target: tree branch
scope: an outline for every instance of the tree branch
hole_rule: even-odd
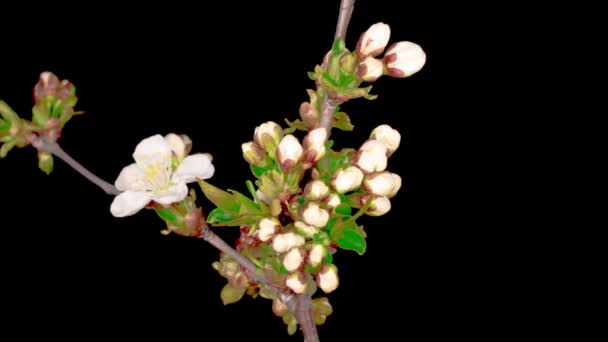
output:
[[[32,142],[33,146],[40,150],[45,151],[54,155],[66,163],[83,176],[106,192],[108,195],[117,195],[121,192],[113,185],[96,176],[96,175],[89,171],[64,151],[56,141],[51,141],[44,137],[35,137]]]

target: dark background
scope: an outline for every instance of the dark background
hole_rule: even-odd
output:
[[[3,39],[0,61],[0,96],[23,117],[31,117],[31,90],[41,71],[51,71],[77,85],[78,108],[87,112],[69,122],[60,141],[63,148],[101,178],[113,182],[140,140],[156,133],[186,133],[194,140],[193,152],[209,152],[215,157],[216,175],[209,181],[218,186],[246,192],[244,180],[251,179],[239,145],[252,139],[254,127],[268,120],[296,119],[300,102],[307,100],[305,89],[314,86],[307,76],[331,45],[340,1],[313,1],[265,2],[151,5],[132,9],[107,5],[81,5],[67,9],[51,7],[22,12]],[[394,1],[357,1],[346,44],[353,49],[361,32],[380,20],[392,26],[391,42],[408,39],[421,45],[428,55],[424,69],[410,79],[382,78],[374,84],[375,101],[357,100],[344,106],[356,127],[354,132],[333,132],[337,147],[357,147],[375,126],[386,123],[402,132],[401,148],[390,158],[388,170],[401,174],[404,184],[387,216],[361,219],[368,233],[368,250],[364,256],[341,250],[335,257],[342,285],[329,296],[335,312],[319,330],[322,340],[359,340],[367,333],[381,340],[396,333],[402,338],[469,337],[508,334],[497,316],[506,294],[492,290],[494,284],[505,280],[488,275],[496,265],[484,258],[483,250],[492,248],[493,238],[478,245],[479,231],[472,228],[484,209],[471,199],[477,196],[456,176],[465,173],[473,179],[484,170],[467,171],[467,147],[472,138],[463,130],[473,122],[464,84],[455,81],[476,83],[460,63],[466,50],[458,21],[448,19],[451,9],[438,5],[398,7]],[[3,292],[1,308],[24,336],[41,332],[53,337],[172,335],[188,334],[197,339],[218,340],[210,337],[227,334],[227,340],[302,340],[299,333],[289,339],[284,323],[272,314],[269,300],[247,298],[224,308],[218,294],[225,281],[210,266],[219,253],[203,241],[159,234],[163,224],[151,211],[121,220],[110,216],[109,207],[112,199],[58,160],[50,177],[38,170],[34,149],[13,150],[0,162],[2,230],[0,241]],[[215,230],[230,243],[237,237],[236,227]],[[515,318],[509,318],[514,326],[522,324]],[[213,207],[200,201],[207,212]]]

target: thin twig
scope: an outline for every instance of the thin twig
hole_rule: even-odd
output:
[[[33,146],[39,149],[50,153],[54,155],[65,162],[80,174],[110,195],[117,195],[121,193],[115,186],[98,177],[72,158],[69,154],[64,151],[56,141],[49,140],[44,137],[37,137],[32,141]]]
[[[334,39],[341,38],[345,39],[348,26],[353,12],[355,0],[341,0],[340,10],[335,33]]]

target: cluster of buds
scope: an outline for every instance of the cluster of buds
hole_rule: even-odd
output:
[[[407,41],[403,41],[392,44],[386,51],[383,59],[375,58],[382,53],[388,44],[390,36],[390,27],[383,23],[376,23],[369,28],[366,32],[361,35],[357,45],[357,51],[359,55],[359,60],[358,79],[368,82],[373,82],[383,75],[389,75],[393,77],[408,77],[419,71],[424,65],[426,61],[426,56],[423,50],[418,44]]]

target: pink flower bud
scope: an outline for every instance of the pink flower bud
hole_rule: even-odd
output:
[[[375,57],[382,53],[384,49],[388,43],[390,36],[390,27],[383,23],[376,23],[370,27],[367,31],[362,34],[358,42],[357,46],[357,50],[361,55]]]
[[[242,147],[243,157],[249,164],[257,166],[261,166],[265,165],[266,161],[266,155],[259,145],[254,142],[248,142],[242,144],[241,149]]]
[[[327,249],[321,244],[314,244],[308,255],[308,261],[311,266],[316,267],[321,264],[327,254]]]
[[[319,180],[314,180],[306,184],[304,189],[304,193],[305,197],[309,200],[319,200],[325,198],[329,192],[329,188],[323,181]]]
[[[360,187],[362,181],[364,176],[360,169],[355,166],[351,166],[340,170],[333,175],[332,180],[332,185],[336,192],[340,193],[344,193],[355,190]]]
[[[284,256],[283,261],[283,266],[290,272],[292,272],[298,269],[301,265],[304,259],[304,257],[302,254],[301,250],[298,248],[293,248]]]
[[[259,228],[257,233],[259,239],[264,242],[270,240],[274,235],[280,228],[280,224],[277,218],[262,218],[258,224]]]
[[[375,197],[372,201],[370,206],[366,212],[367,215],[374,216],[380,216],[386,214],[391,208],[391,204],[390,200],[386,197]]]
[[[368,56],[359,64],[359,68],[358,70],[357,77],[361,80],[368,82],[373,82],[383,75],[384,65],[382,61],[373,57]]]
[[[294,247],[299,247],[304,245],[305,241],[303,237],[292,232],[287,232],[289,233],[284,233],[276,235],[273,240],[273,249],[278,253],[283,253],[288,251]]]
[[[384,124],[377,127],[372,131],[371,135],[371,139],[379,140],[385,144],[388,149],[388,154],[389,156],[396,151],[400,144],[401,136],[399,132],[388,125]]]
[[[303,154],[303,150],[297,138],[290,134],[287,135],[281,140],[277,149],[277,160],[279,161],[281,168],[283,172],[287,173],[291,172],[299,161]]]
[[[395,77],[409,77],[422,69],[426,61],[426,56],[422,48],[417,44],[407,41],[401,41],[390,46],[385,55],[384,59],[389,75]]]
[[[301,272],[297,272],[292,274],[287,277],[286,282],[286,286],[288,287],[295,292],[295,293],[300,294],[305,292],[307,287],[306,281],[304,276]]]
[[[308,133],[305,137],[303,141],[304,158],[305,164],[305,168],[310,168],[312,165],[325,156],[326,150],[325,146],[325,142],[327,138],[327,132],[325,128],[316,128]]]
[[[339,280],[337,272],[337,267],[332,264],[327,264],[322,267],[317,276],[317,284],[325,293],[329,293],[333,291],[337,288],[339,284]]]
[[[374,173],[367,176],[363,183],[364,189],[369,193],[379,196],[387,196],[392,193],[397,185],[392,173],[385,171],[378,173]]]
[[[329,219],[329,214],[327,210],[322,208],[315,202],[311,202],[303,206],[302,213],[302,218],[305,223],[313,226],[318,228],[322,228],[326,226]]]
[[[277,123],[269,121],[255,128],[254,135],[254,140],[261,148],[269,153],[274,154],[277,146],[283,135],[281,127]]]
[[[388,150],[385,144],[377,140],[367,140],[359,149],[355,157],[355,163],[363,172],[368,173],[384,171],[387,165],[387,156]]]

